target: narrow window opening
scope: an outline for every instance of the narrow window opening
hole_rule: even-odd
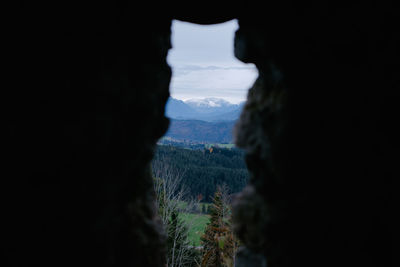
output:
[[[169,129],[163,138],[159,140],[156,154],[152,163],[152,168],[157,201],[158,211],[168,235],[167,248],[167,256],[168,266],[193,266],[197,263],[207,263],[208,255],[213,254],[212,245],[215,240],[206,240],[217,235],[210,230],[210,225],[222,232],[218,234],[221,246],[234,243],[234,235],[223,234],[230,229],[230,199],[244,188],[248,180],[248,173],[244,159],[244,152],[234,146],[232,133],[234,124],[238,120],[246,99],[248,89],[251,87],[258,75],[256,67],[252,64],[245,64],[234,57],[234,34],[238,27],[237,19],[220,24],[204,26],[175,20],[172,25],[172,47],[168,55],[168,62],[172,69],[172,79],[170,85],[170,96],[166,108],[166,115],[171,121]],[[221,260],[233,260],[234,246],[225,252],[226,258]],[[220,224],[216,225],[216,216],[220,218]]]

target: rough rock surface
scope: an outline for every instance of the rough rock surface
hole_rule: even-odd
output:
[[[235,54],[242,62],[254,62],[261,74],[248,95],[248,101],[236,129],[237,144],[246,150],[246,159],[251,176],[250,183],[235,203],[234,214],[235,229],[244,244],[236,262],[238,266],[390,266],[392,261],[391,180],[397,167],[392,156],[398,97],[391,89],[398,84],[397,62],[399,42],[394,30],[396,10],[389,5],[360,1],[338,8],[321,1],[309,4],[297,1],[275,1],[262,8],[255,7],[247,14],[240,6],[234,13],[194,15],[189,9],[184,15],[176,15],[168,8],[145,20],[139,18],[136,3],[121,1],[89,4],[55,3],[51,5],[20,1],[13,9],[3,36],[3,63],[2,98],[4,134],[2,141],[3,163],[0,189],[2,223],[0,244],[3,255],[0,263],[49,266],[70,265],[165,266],[164,235],[154,211],[152,182],[148,168],[156,142],[166,131],[169,123],[164,113],[171,73],[166,58],[170,43],[170,20],[175,17],[203,24],[218,23],[237,16],[240,26],[235,42]]]
[[[391,145],[394,141],[391,129],[395,105],[393,101],[395,81],[394,57],[399,35],[393,35],[393,12],[383,5],[374,5],[368,2],[350,4],[341,8],[335,8],[324,3],[309,5],[285,1],[266,4],[264,16],[239,17],[240,26],[235,39],[235,56],[243,61],[256,64],[260,75],[248,94],[247,102],[235,129],[236,143],[247,152],[246,160],[251,178],[248,186],[238,198],[233,209],[235,230],[243,244],[245,253],[238,254],[237,266],[259,266],[260,253],[264,255],[268,266],[391,266],[391,181],[394,170]]]
[[[133,15],[135,8],[117,1],[109,4],[99,2],[94,5],[69,3],[64,6],[56,2],[51,8],[35,3],[23,3],[14,11],[13,28],[5,45],[8,87],[2,99],[6,108],[6,137],[3,141],[2,152],[6,155],[1,184],[2,210],[1,250],[4,255],[1,261],[12,264],[32,264],[44,266],[75,265],[164,266],[164,234],[155,214],[153,190],[149,167],[156,141],[167,131],[168,121],[164,114],[164,107],[169,95],[170,69],[165,60],[170,44],[170,19],[159,18],[143,26],[141,19]]]

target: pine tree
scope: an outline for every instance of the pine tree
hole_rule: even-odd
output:
[[[231,225],[229,221],[229,210],[227,204],[223,200],[223,192],[221,192],[221,188],[218,188],[214,195],[213,202],[209,207],[210,211],[210,222],[207,226],[204,234],[201,239],[203,246],[203,256],[201,266],[214,267],[229,267],[234,266],[234,256],[236,248],[236,242],[232,232]]]

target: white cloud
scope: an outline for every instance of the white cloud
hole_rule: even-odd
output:
[[[256,67],[252,64],[245,64],[235,58],[233,54],[233,40],[234,32],[237,28],[237,23],[235,20],[226,23],[208,26],[201,26],[193,24],[174,21],[173,28],[172,42],[174,48],[169,51],[168,61],[173,70],[173,74],[170,87],[171,96],[175,98],[185,100],[193,98],[202,98],[213,97],[222,98],[233,103],[237,103],[245,100],[248,90],[254,82],[258,75]]]

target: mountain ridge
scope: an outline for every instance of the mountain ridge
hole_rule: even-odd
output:
[[[170,97],[166,105],[166,116],[172,119],[187,120],[199,120],[211,122],[226,121],[234,121],[238,119],[242,109],[244,105],[244,101],[238,104],[233,104],[223,99],[218,98],[191,99],[184,101],[180,100]]]

